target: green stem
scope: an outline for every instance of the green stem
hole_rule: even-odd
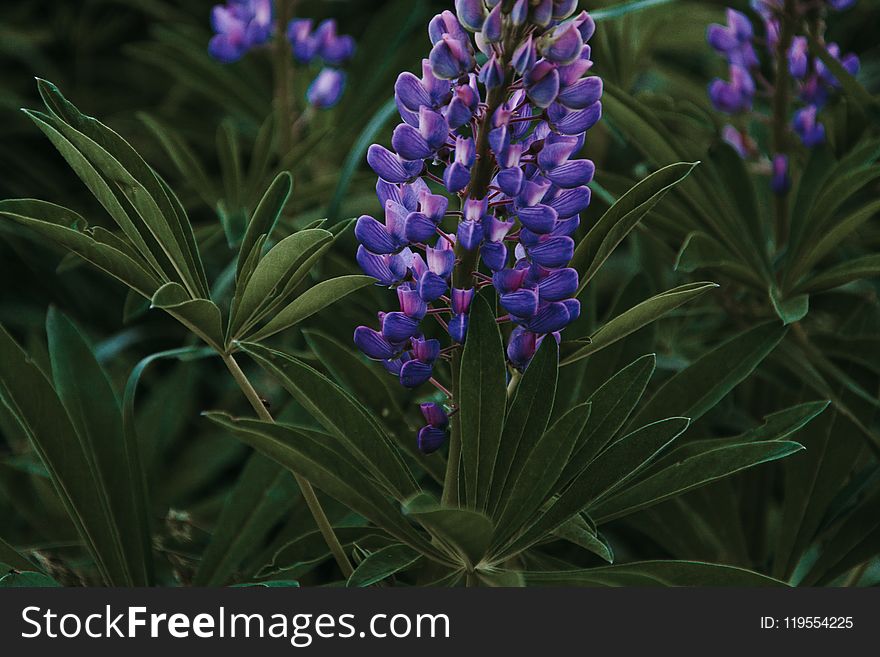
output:
[[[291,150],[293,145],[295,120],[293,102],[293,60],[292,49],[286,35],[287,27],[294,14],[294,0],[279,0],[276,4],[276,21],[274,43],[274,64],[273,68],[274,86],[274,106],[278,135],[278,153],[279,159],[283,159]]]
[[[487,195],[495,163],[494,157],[489,146],[489,134],[491,127],[491,119],[498,107],[506,100],[510,78],[509,59],[512,45],[518,35],[511,33],[505,35],[503,43],[504,56],[501,64],[507,75],[504,83],[489,91],[487,98],[487,106],[476,137],[475,151],[477,158],[471,173],[471,177],[467,190],[467,198],[482,199]],[[460,413],[456,413],[450,420],[450,444],[441,503],[447,506],[457,506],[459,502],[458,498],[461,445],[461,430]],[[468,288],[473,286],[473,273],[477,266],[478,250],[467,251],[459,244],[455,245],[455,254],[457,263],[452,274],[453,287]],[[453,401],[460,404],[459,386],[460,380],[462,349],[456,349],[452,356],[451,365]]]
[[[347,579],[353,572],[353,568],[339,540],[334,531],[310,482],[296,473],[293,473],[304,499],[316,522],[317,526],[343,574]],[[238,385],[260,419],[266,422],[275,423],[273,418],[251,383],[231,354],[222,354],[223,360]]]
[[[785,0],[780,25],[780,34],[777,46],[775,90],[773,98],[773,131],[772,138],[774,154],[788,155],[788,120],[790,101],[790,78],[787,62],[787,56],[793,37],[793,22],[796,17],[796,0]],[[788,239],[789,227],[789,196],[787,192],[775,196],[776,238],[776,246],[779,250]]]

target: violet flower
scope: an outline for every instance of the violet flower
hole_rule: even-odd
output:
[[[418,74],[402,72],[395,83],[395,98],[402,121],[392,132],[391,150],[375,144],[368,149],[367,162],[378,176],[377,193],[384,210],[384,222],[364,214],[356,223],[357,261],[365,272],[397,291],[400,310],[379,314],[379,328],[357,327],[353,340],[365,355],[380,362],[408,388],[430,381],[446,392],[432,377],[434,364],[467,339],[468,315],[476,289],[493,286],[504,314],[497,321],[512,323],[507,349],[510,366],[524,370],[547,334],[559,341],[559,333],[580,315],[577,272],[567,266],[572,256],[579,215],[589,205],[594,163],[576,156],[584,144],[586,131],[601,118],[602,81],[588,74],[592,65],[588,44],[596,26],[585,11],[574,16],[574,0],[516,0],[456,0],[456,12],[445,11],[431,19],[428,30],[431,49]],[[418,447],[426,453],[438,449],[445,437],[446,423],[424,415],[428,424],[419,432]],[[435,319],[450,337],[450,346],[442,350],[438,341],[425,338],[422,322]]]
[[[271,38],[273,13],[271,0],[228,0],[227,4],[214,6],[211,15],[211,26],[215,33],[209,44],[209,53],[216,59],[225,63],[231,63],[240,59],[251,49],[265,43]]]
[[[839,83],[822,62],[811,54],[807,37],[802,34],[793,34],[782,62],[779,51],[780,25],[785,9],[784,0],[752,0],[751,7],[761,20],[766,49],[776,71],[786,70],[789,77],[779,77],[793,86],[784,93],[793,94],[796,100],[790,125],[792,131],[808,149],[825,142],[825,129],[819,118],[819,113]],[[713,24],[707,28],[707,42],[727,60],[730,80],[715,79],[709,84],[708,94],[715,108],[728,114],[735,115],[751,112],[756,92],[755,80],[761,75],[759,59],[754,44],[757,33],[747,15],[728,8],[725,25]],[[789,188],[788,159],[784,154],[776,153],[770,162],[771,186],[776,194],[785,194]],[[745,158],[758,152],[746,131],[728,125],[723,128],[722,138]],[[853,54],[841,55],[838,44],[826,44],[827,51],[853,76],[859,71],[859,59]],[[855,0],[828,0],[827,7],[840,11],[853,5]],[[761,80],[769,93],[776,94],[776,81]],[[806,3],[796,0],[795,9],[799,17],[808,8]]]

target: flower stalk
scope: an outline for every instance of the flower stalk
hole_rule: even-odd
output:
[[[352,566],[310,482],[298,474],[293,474],[305,501],[322,535],[343,575],[347,579],[354,571]],[[232,354],[222,354],[222,359],[232,376],[260,419],[266,422],[274,423],[274,419],[262,400]]]

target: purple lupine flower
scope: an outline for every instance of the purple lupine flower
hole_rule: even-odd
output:
[[[357,327],[354,342],[370,358],[382,361],[388,371],[410,388],[430,380],[446,392],[432,377],[434,363],[467,339],[469,310],[478,289],[493,286],[502,314],[496,321],[514,324],[506,350],[511,367],[525,369],[546,334],[559,341],[559,332],[580,316],[578,272],[569,267],[580,213],[590,205],[590,183],[596,170],[592,161],[578,157],[588,131],[601,117],[602,80],[589,74],[592,64],[589,40],[596,28],[586,11],[575,15],[576,0],[515,0],[455,0],[456,13],[446,10],[429,21],[430,55],[422,62],[421,75],[402,72],[395,83],[395,99],[402,121],[391,134],[391,149],[375,144],[368,149],[367,160],[380,179],[376,190],[386,212],[384,224],[366,215],[357,220],[358,262],[383,285],[397,287],[401,310],[379,314],[379,328]],[[446,414],[435,404],[421,406],[428,424],[419,433],[419,449],[434,452],[446,438]],[[445,351],[423,326],[426,320],[437,321],[453,344]],[[732,24],[742,52],[736,62],[749,62],[745,25],[735,16]],[[448,197],[431,192],[426,181],[443,184]],[[747,92],[745,81],[737,81],[740,96]],[[476,52],[485,54],[483,66],[477,67]],[[447,207],[457,200],[457,210]]]
[[[792,126],[795,132],[800,138],[802,142],[807,148],[812,148],[825,142],[825,129],[823,125],[817,121],[817,114],[818,108],[814,105],[809,105],[796,111],[792,120]]]
[[[439,449],[445,441],[447,433],[448,423],[448,416],[444,408],[438,404],[431,402],[420,404],[420,409],[427,424],[421,428],[418,434],[417,445],[419,450],[425,454],[429,454]]]
[[[784,195],[789,190],[791,183],[788,171],[788,157],[783,154],[775,154],[772,160],[772,165],[771,188],[776,195]]]
[[[288,24],[286,36],[290,42],[294,58],[302,64],[309,64],[319,60],[324,66],[309,86],[306,95],[308,103],[318,109],[328,109],[334,107],[339,101],[343,93],[346,79],[345,73],[337,69],[350,59],[354,52],[355,44],[352,37],[338,34],[336,21],[332,19],[323,20],[313,31],[313,20],[296,18]]]
[[[324,68],[312,82],[309,86],[307,92],[307,100],[313,106],[319,109],[328,109],[334,107],[339,101],[343,93],[345,82],[345,73],[336,69],[328,68]]]
[[[211,56],[224,63],[231,63],[240,59],[251,49],[267,42],[272,36],[272,0],[230,0],[224,5],[217,5],[213,7],[211,15],[211,25],[215,34],[210,40],[208,49]]]
[[[784,82],[792,85],[797,94],[797,100],[791,119],[791,129],[808,149],[825,142],[825,127],[818,121],[818,114],[834,90],[841,86],[820,59],[811,54],[807,37],[802,34],[794,34],[781,61],[774,61],[779,57],[780,21],[785,20],[786,4],[781,0],[751,0],[751,7],[759,16],[764,28],[764,38],[769,56],[774,60],[772,65],[765,68],[777,71],[777,80],[761,80],[771,95],[776,93],[775,85]],[[747,16],[734,10],[727,9],[727,25],[710,25],[706,32],[709,45],[724,56],[729,65],[730,81],[715,79],[709,86],[709,97],[716,109],[729,114],[751,112],[755,93],[755,79],[759,74],[759,63],[753,44],[755,32]],[[770,159],[771,187],[776,194],[785,194],[790,188],[789,161],[785,153],[775,153]],[[744,158],[759,154],[756,144],[747,134],[727,124],[722,130],[722,139],[728,143]],[[838,44],[830,43],[825,46],[828,53],[854,76],[859,70],[859,58],[852,54],[842,55]],[[850,0],[827,0],[828,6],[834,9],[844,9],[855,3]],[[782,71],[786,71],[791,77],[778,75]]]

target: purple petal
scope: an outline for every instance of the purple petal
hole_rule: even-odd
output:
[[[538,287],[539,294],[542,301],[558,301],[572,297],[577,290],[579,282],[578,272],[572,268],[565,268],[552,271],[549,275],[539,282]]]
[[[432,149],[417,129],[407,123],[397,125],[392,134],[392,146],[397,153],[403,158],[407,160],[420,160],[429,157],[432,153]]]
[[[456,161],[451,164],[445,169],[443,177],[444,184],[450,193],[456,193],[464,189],[470,183],[470,170],[462,164]]]
[[[363,245],[359,245],[356,255],[356,260],[364,273],[377,279],[383,285],[391,285],[400,278],[391,271],[387,257],[369,252]]]
[[[356,222],[354,231],[356,239],[371,252],[375,254],[389,254],[397,251],[397,246],[391,236],[386,229],[385,225],[368,215],[362,215]]]
[[[419,296],[426,302],[431,302],[436,300],[446,292],[448,285],[447,281],[433,272],[427,271],[420,276],[418,283]]]
[[[529,257],[536,263],[548,268],[556,268],[564,266],[569,262],[573,255],[574,249],[574,242],[570,237],[564,236],[552,237],[530,248],[528,252]]]
[[[436,235],[437,226],[435,222],[424,214],[417,212],[413,212],[408,215],[405,221],[405,231],[406,239],[411,242],[424,243]]]
[[[445,428],[448,424],[448,416],[444,408],[440,404],[430,402],[420,404],[420,410],[426,422],[431,426],[437,428]]]
[[[412,338],[411,342],[412,346],[412,351],[414,358],[425,363],[430,364],[434,362],[439,357],[440,351],[440,344],[439,340],[433,339]]]
[[[591,76],[582,79],[562,89],[559,94],[557,100],[559,103],[570,109],[577,110],[583,109],[599,100],[603,92],[603,84],[601,78],[595,76]]]
[[[355,329],[354,336],[354,343],[367,357],[376,360],[383,360],[390,359],[396,353],[396,349],[378,332],[365,326],[360,326]]]
[[[578,214],[584,210],[589,206],[591,198],[591,191],[589,187],[585,186],[580,186],[571,189],[561,190],[548,204],[556,210],[559,218],[567,218]]]
[[[527,228],[534,233],[543,234],[551,232],[556,224],[557,216],[557,212],[551,207],[547,205],[539,204],[532,207],[518,208],[517,215],[521,223]]]
[[[447,432],[443,429],[430,426],[426,426],[420,429],[417,439],[417,445],[420,452],[427,455],[437,451],[443,444],[446,440]]]
[[[552,182],[561,187],[568,189],[586,185],[591,181],[595,172],[595,166],[593,162],[589,160],[573,160],[565,163],[545,174]]]
[[[413,336],[418,331],[419,321],[404,314],[396,311],[385,314],[382,320],[382,334],[388,342],[399,344],[404,342]]]
[[[403,364],[400,370],[399,378],[402,386],[409,388],[414,388],[428,381],[431,377],[433,373],[433,368],[431,364],[425,363],[418,360],[412,360]]]
[[[502,242],[484,242],[480,248],[480,255],[483,263],[493,272],[503,269],[506,265],[508,251],[506,245]]]
[[[448,331],[451,338],[458,343],[462,343],[465,341],[469,320],[467,314],[453,315],[448,324]]]
[[[423,167],[423,162],[419,161],[411,162],[402,161],[398,156],[382,146],[374,143],[368,150],[367,157],[368,163],[380,178],[391,183],[402,183],[413,179],[420,173]]]
[[[475,294],[475,289],[473,288],[462,289],[458,288],[453,288],[451,292],[451,308],[454,314],[458,315],[468,313],[470,306]]]
[[[483,238],[483,231],[481,223],[466,220],[459,223],[457,231],[457,242],[467,251],[475,250]]]
[[[566,305],[561,302],[551,302],[542,308],[528,323],[524,324],[525,328],[535,333],[542,334],[550,333],[561,330],[570,322],[570,314]]]
[[[537,291],[532,289],[523,288],[514,292],[499,295],[499,303],[510,313],[520,318],[531,318],[537,313],[539,300]]]

